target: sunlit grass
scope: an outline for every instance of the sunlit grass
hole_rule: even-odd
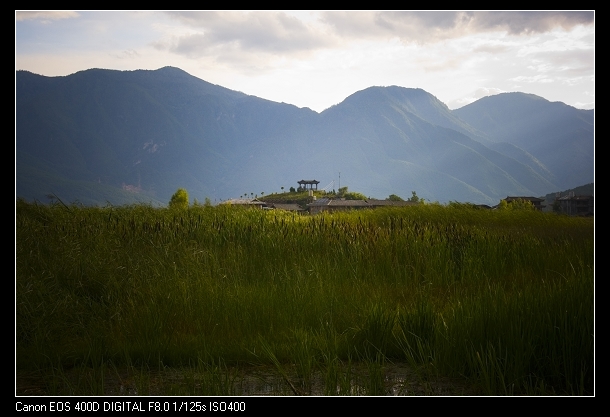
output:
[[[369,210],[307,216],[287,212],[201,206],[182,210],[159,209],[143,205],[119,207],[88,207],[32,204],[17,200],[16,221],[16,371],[37,371],[50,376],[52,390],[102,392],[101,370],[108,366],[135,369],[187,369],[180,380],[192,388],[165,388],[169,393],[231,392],[227,382],[237,380],[233,370],[245,364],[270,364],[278,370],[294,369],[295,376],[285,376],[298,392],[311,393],[313,375],[322,374],[329,385],[324,393],[381,394],[380,376],[388,360],[407,362],[424,377],[435,375],[464,378],[487,395],[546,394],[591,395],[593,391],[594,351],[594,220],[527,211],[491,211],[435,205]],[[95,369],[99,384],[82,378],[76,388],[59,382],[66,369]],[[355,380],[347,375],[355,361],[367,365],[370,379],[354,391],[346,387]]]

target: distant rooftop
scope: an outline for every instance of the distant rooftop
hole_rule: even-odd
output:
[[[322,198],[312,202],[307,205],[310,206],[322,206],[345,207],[355,207],[353,206],[363,207],[370,206],[367,202],[363,200],[350,200],[336,199]]]
[[[224,204],[243,205],[263,205],[267,204],[255,198],[253,199],[238,198],[240,199],[231,199],[220,202],[219,204]]]

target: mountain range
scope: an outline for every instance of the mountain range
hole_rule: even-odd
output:
[[[594,182],[594,110],[583,110],[526,93],[505,93],[483,98],[454,111],[425,90],[394,86],[370,87],[319,113],[289,104],[274,102],[211,84],[172,66],[156,70],[123,71],[91,69],[60,77],[47,77],[24,71],[16,71],[16,197],[44,202],[49,194],[65,202],[89,205],[148,203],[165,205],[178,188],[186,188],[192,199],[217,201],[249,194],[268,194],[298,186],[297,180],[319,180],[320,188],[335,189],[344,186],[373,198],[385,198],[392,194],[408,198],[412,192],[429,201],[495,204],[507,196],[540,196]]]

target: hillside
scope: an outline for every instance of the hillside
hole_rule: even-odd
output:
[[[491,140],[500,143],[509,143],[530,154],[552,174],[552,180],[557,184],[564,184],[559,188],[572,188],[592,181],[594,170],[594,111],[577,109],[560,102],[550,102],[534,95],[521,93],[506,93],[483,98],[474,103],[453,111],[461,119],[483,133]]]
[[[248,95],[205,82],[177,68],[167,67],[156,70],[120,71],[93,69],[62,77],[46,77],[19,70],[16,75],[16,196],[43,202],[48,194],[55,194],[64,201],[88,204],[125,204],[142,201],[165,205],[178,187],[187,188],[192,199],[218,201],[243,195],[270,193],[297,185],[298,179],[317,179],[322,186],[341,183],[372,198],[386,198],[390,193],[408,197],[413,190],[428,201],[459,201],[494,205],[508,195],[541,195],[593,181],[593,118],[591,113],[529,95],[499,95],[484,101],[484,118],[477,103],[453,111],[425,90],[399,87],[371,87],[355,93],[321,113]],[[540,118],[506,118],[528,103],[538,112]],[[564,117],[560,136],[555,125]],[[504,127],[513,133],[502,134]],[[539,138],[535,147],[533,137]]]

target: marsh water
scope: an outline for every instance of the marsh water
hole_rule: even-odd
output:
[[[465,380],[436,377],[413,371],[407,364],[363,364],[359,363],[334,369],[330,368],[315,370],[305,376],[294,367],[286,367],[280,370],[268,365],[251,365],[231,368],[200,370],[173,368],[146,371],[134,368],[119,369],[111,367],[104,369],[78,368],[54,374],[27,373],[16,376],[16,396],[66,395],[152,396],[168,395],[187,396],[352,396],[461,396],[480,395],[474,387]]]

